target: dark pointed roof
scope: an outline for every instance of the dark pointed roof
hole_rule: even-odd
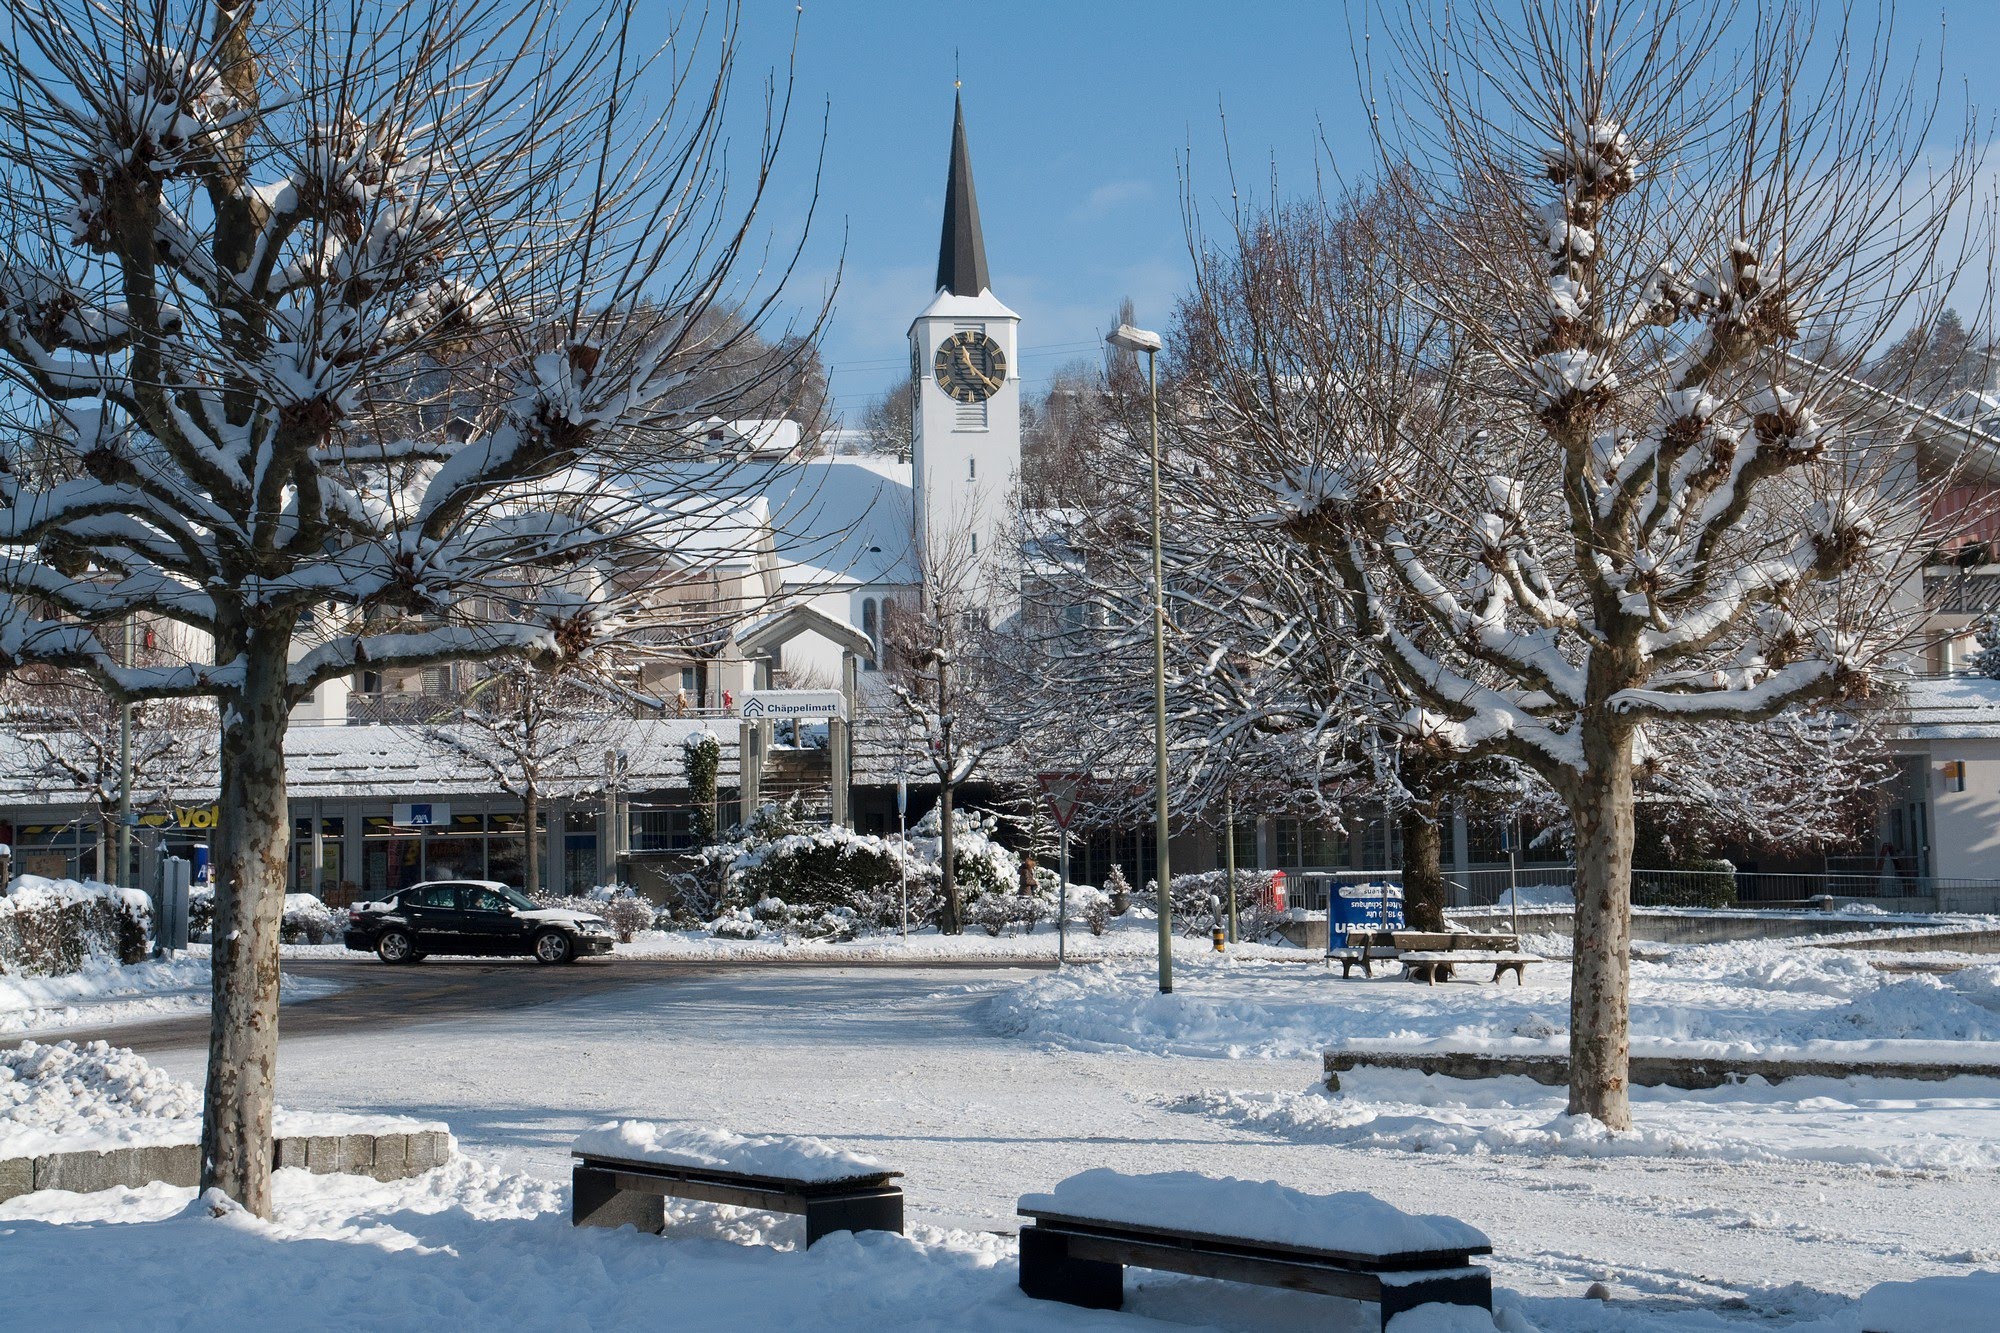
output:
[[[956,295],[977,297],[990,287],[987,263],[965,131],[961,99],[955,98],[955,115],[937,273],[937,287]]]

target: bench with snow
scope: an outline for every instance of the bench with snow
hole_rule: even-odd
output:
[[[1348,979],[1356,966],[1361,967],[1365,977],[1373,978],[1373,963],[1395,961],[1400,956],[1389,931],[1351,930],[1346,932],[1344,947],[1328,949],[1324,959],[1329,965],[1337,960],[1341,964],[1343,979]]]
[[[834,1231],[903,1231],[903,1192],[889,1182],[903,1174],[814,1138],[742,1135],[629,1121],[608,1124],[580,1135],[574,1145],[572,1220],[575,1226],[620,1227],[628,1224],[655,1235],[665,1228],[664,1200],[670,1197],[805,1216],[807,1247]]]
[[[1492,965],[1496,984],[1511,969],[1518,983],[1524,985],[1526,964],[1545,961],[1542,957],[1520,950],[1518,936],[1504,933],[1397,931],[1391,937],[1406,978],[1434,984],[1442,977],[1448,979],[1457,965]]]
[[[1492,1252],[1485,1234],[1450,1217],[1408,1214],[1364,1192],[1311,1195],[1276,1184],[1179,1172],[1133,1176],[1098,1168],[1067,1178],[1050,1193],[1022,1196],[1017,1211],[1035,1221],[1020,1231],[1020,1286],[1028,1296],[1099,1309],[1121,1308],[1125,1265],[1331,1295],[1380,1304],[1383,1328],[1398,1314],[1430,1303],[1491,1309],[1491,1274],[1470,1259]]]

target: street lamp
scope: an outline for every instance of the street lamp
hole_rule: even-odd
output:
[[[1146,354],[1150,412],[1152,577],[1154,664],[1154,710],[1156,774],[1156,878],[1159,938],[1158,943],[1159,988],[1162,994],[1172,992],[1171,885],[1169,863],[1168,779],[1164,661],[1164,609],[1160,490],[1160,460],[1156,357],[1164,344],[1159,334],[1122,324],[1105,339],[1115,349]]]

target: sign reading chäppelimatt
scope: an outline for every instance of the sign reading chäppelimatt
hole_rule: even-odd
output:
[[[744,694],[737,702],[737,715],[745,721],[834,718],[846,719],[847,715],[846,699],[839,690],[759,690]]]

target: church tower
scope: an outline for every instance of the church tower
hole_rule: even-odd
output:
[[[956,102],[934,298],[909,327],[912,372],[918,385],[912,458],[918,548],[926,561],[971,562],[986,585],[989,607],[996,622],[1011,614],[1019,599],[1011,549],[1015,494],[1020,474],[1021,383],[1018,350],[1018,315],[996,299],[991,291],[961,102]]]

